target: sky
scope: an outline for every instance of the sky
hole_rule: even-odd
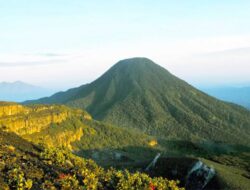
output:
[[[22,81],[47,88],[58,89],[66,89],[93,81],[119,60],[131,57],[148,57],[177,76],[196,86],[223,85],[250,85],[250,0],[244,0],[152,0],[90,0],[0,0],[0,81]]]

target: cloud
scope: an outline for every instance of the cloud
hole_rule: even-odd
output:
[[[65,54],[51,53],[41,53],[37,55],[39,55],[49,57],[59,57],[66,56],[69,54]]]
[[[237,48],[215,51],[208,53],[203,53],[196,55],[187,56],[186,58],[179,61],[172,65],[171,69],[173,70],[176,75],[186,80],[191,83],[200,84],[204,83],[207,84],[223,84],[244,83],[250,81],[249,75],[250,77],[250,47],[244,48]]]
[[[45,65],[52,64],[58,64],[67,62],[64,60],[49,60],[47,61],[40,61],[24,62],[0,62],[0,67],[12,67],[27,66]]]
[[[67,55],[65,54],[46,53],[42,53],[38,54],[4,54],[0,55],[0,67],[12,67],[29,66],[46,65],[55,64],[59,64],[66,63],[68,59]]]

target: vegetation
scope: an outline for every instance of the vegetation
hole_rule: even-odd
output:
[[[139,190],[143,189],[148,190],[175,190],[182,189],[177,186],[179,182],[177,181],[171,181],[161,177],[155,178],[151,178],[147,175],[139,172],[131,173],[127,170],[123,171],[111,168],[106,170],[98,166],[94,161],[80,158],[74,155],[66,149],[50,148],[51,149],[36,146],[11,133],[0,131],[0,156],[1,160],[0,167],[0,189],[16,189],[20,190],[39,189],[84,189],[89,190],[102,189]]]
[[[42,144],[49,147],[66,147],[73,151],[76,154],[83,157],[95,159],[100,164],[104,166],[110,166],[110,164],[118,163],[122,160],[131,161],[131,162],[144,159],[152,159],[157,152],[159,147],[155,138],[144,134],[138,130],[122,128],[102,123],[91,119],[91,116],[84,111],[69,108],[65,106],[57,105],[38,105],[24,106],[14,103],[5,103],[3,102],[0,107],[4,108],[5,112],[11,114],[7,116],[5,115],[0,116],[0,126],[3,130],[16,133],[22,137],[36,144]],[[13,107],[5,107],[10,104]],[[55,121],[55,117],[60,118]],[[149,144],[153,142],[155,145]]]
[[[216,180],[212,182],[218,184],[216,185],[221,187],[221,189],[234,190],[248,190],[250,187],[250,177],[249,175],[250,171],[238,167],[238,163],[239,164],[241,165],[242,162],[240,161],[238,162],[234,165],[227,165],[225,162],[221,161],[220,163],[205,159],[202,160],[207,164],[212,165],[217,171]],[[248,161],[248,168],[249,166],[249,159]]]
[[[137,130],[121,128],[92,120],[90,115],[86,112],[81,110],[73,109],[60,105],[38,105],[22,106],[16,103],[0,102],[0,109],[6,110],[0,115],[0,129],[7,131],[14,132],[26,139],[38,144],[42,143],[53,148],[54,146],[61,147],[63,146],[70,147],[74,150],[81,150],[109,148],[119,148],[127,146],[148,146],[150,140],[153,138],[144,134]],[[10,112],[12,114],[5,115]]]

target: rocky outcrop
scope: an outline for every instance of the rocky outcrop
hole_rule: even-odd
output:
[[[201,161],[197,161],[193,166],[189,172],[187,176],[186,187],[186,189],[193,190],[201,190],[205,188],[206,186],[211,180],[215,175],[215,171],[213,168],[209,167],[202,162]]]
[[[56,134],[52,135],[50,133],[46,134],[39,134],[34,136],[30,135],[25,135],[25,139],[27,139],[36,143],[41,144],[39,143],[45,144],[49,147],[65,147],[71,150],[75,150],[75,149],[72,145],[73,142],[80,141],[80,140],[84,133],[82,128],[76,128],[78,129],[70,130],[66,130],[58,131]]]
[[[0,106],[0,125],[4,130],[14,132],[18,134],[19,135],[31,134],[37,132],[39,132],[44,129],[48,127],[49,127],[50,124],[55,123],[60,123],[65,120],[70,116],[70,112],[66,109],[60,109],[60,107],[52,106],[47,106],[25,107],[21,105],[15,104],[11,105],[4,105]]]
[[[145,170],[148,171],[152,168],[154,168],[156,163],[157,163],[157,162],[161,155],[161,153],[158,153],[151,163],[147,166]]]
[[[37,132],[39,132],[44,129],[48,127],[49,127],[50,124],[55,123],[60,123],[68,118],[68,114],[67,112],[55,113],[51,112],[46,114],[36,115],[33,114],[29,115],[6,117],[0,118],[0,125],[3,126],[6,131],[9,131],[17,133],[19,135],[31,134]]]
[[[12,116],[18,114],[25,113],[23,114],[28,114],[30,110],[30,109],[27,108],[21,105],[15,103],[9,102],[0,102],[0,117]]]
[[[212,168],[208,166],[199,160],[193,158],[179,157],[162,157],[160,158],[156,156],[152,163],[155,163],[149,165],[148,170],[146,170],[146,172],[155,177],[165,177],[169,179],[176,179],[180,180],[181,184],[181,186],[185,187],[185,189],[190,190],[202,190],[206,188],[211,180],[214,178],[215,174],[215,170]]]
[[[62,146],[67,147],[72,150],[71,143],[75,141],[79,141],[83,134],[82,126],[76,126],[69,129],[64,125],[62,123],[73,118],[76,120],[80,121],[83,119],[87,120],[91,120],[92,118],[88,113],[78,109],[72,109],[62,105],[40,105],[24,106],[14,103],[4,102],[0,102],[0,129],[10,132],[14,132],[19,135],[27,139],[36,143],[44,143],[50,146]],[[51,127],[55,127],[57,128],[56,132],[51,133]]]

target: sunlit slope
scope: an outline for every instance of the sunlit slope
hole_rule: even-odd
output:
[[[91,116],[85,111],[78,109],[71,108],[61,105],[39,105],[23,106],[15,103],[7,102],[0,102],[0,129],[1,129],[7,132],[13,132],[28,140],[38,144],[42,143],[50,147],[66,147],[73,151],[89,150],[106,148],[120,148],[130,146],[141,146],[150,147],[149,143],[153,138],[134,130],[131,131],[127,129],[104,124],[93,120]]]

